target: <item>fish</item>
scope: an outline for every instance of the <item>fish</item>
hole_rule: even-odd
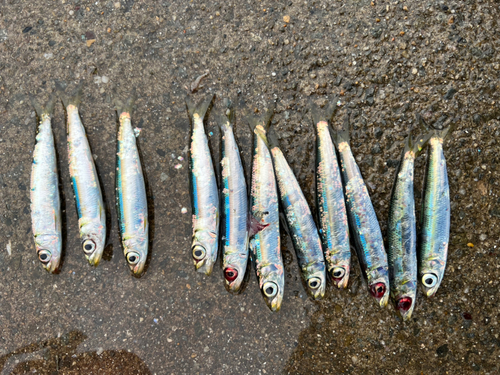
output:
[[[407,322],[411,317],[415,306],[417,287],[417,236],[414,193],[414,165],[415,159],[429,139],[428,135],[419,136],[414,140],[410,133],[406,139],[404,148],[399,166],[396,172],[396,176],[391,195],[388,226],[387,232],[388,236],[388,246],[387,250],[388,256],[391,296],[395,302],[396,308],[403,320]]]
[[[250,209],[251,218],[255,218],[259,224],[265,226],[249,239],[250,253],[257,277],[262,295],[266,304],[271,310],[276,312],[280,310],[284,292],[284,268],[280,245],[279,204],[278,189],[271,154],[267,140],[267,133],[274,111],[274,106],[270,107],[262,117],[248,117],[247,121],[253,134],[252,173],[250,195]]]
[[[43,267],[49,272],[53,273],[57,272],[60,265],[62,248],[61,214],[56,152],[51,125],[52,115],[55,103],[55,96],[53,93],[45,107],[41,108],[32,95],[30,98],[39,120],[33,157],[31,174],[30,191],[32,228],[37,256]]]
[[[116,199],[121,239],[125,258],[133,274],[138,276],[143,272],[148,253],[149,239],[149,229],[148,212],[146,188],[139,154],[136,142],[136,137],[131,122],[131,115],[135,94],[124,102],[115,99],[117,113],[119,121],[119,127],[117,137],[116,182]]]
[[[349,127],[348,123],[334,133],[334,140],[339,152],[346,202],[346,206],[352,235],[362,271],[367,280],[370,293],[378,302],[381,307],[385,307],[388,302],[390,290],[387,255],[384,246],[383,239],[379,223],[367,189],[358,166],[355,160],[350,146]]]
[[[327,268],[333,282],[338,288],[346,288],[349,280],[351,254],[350,250],[349,229],[341,173],[334,144],[330,132],[329,121],[333,115],[336,105],[330,105],[322,112],[315,104],[311,103],[312,120],[316,130],[316,166],[315,170],[316,192],[316,201],[320,236]]]
[[[312,299],[318,300],[324,297],[326,285],[326,273],[325,261],[322,249],[320,237],[309,206],[297,180],[283,153],[280,148],[275,133],[269,133],[268,138],[277,180],[280,200],[288,228],[296,254],[302,278],[306,285],[306,290]]]
[[[192,238],[191,253],[196,271],[207,275],[211,274],[218,255],[219,241],[219,221],[220,217],[219,194],[216,175],[203,122],[206,115],[213,102],[214,96],[210,96],[196,104],[190,98],[186,98],[186,104],[191,124],[191,141],[188,155],[190,188],[192,215]]]
[[[249,233],[248,195],[246,181],[238,146],[234,134],[234,109],[228,107],[224,117],[218,121],[222,136],[222,152],[221,167],[222,182],[221,201],[222,211],[221,238],[223,262],[223,270],[225,281],[225,286],[228,291],[236,293],[240,291],[247,267],[249,255],[249,249],[248,245]]]
[[[82,80],[73,94],[69,97],[60,83],[56,82],[56,85],[67,113],[67,139],[69,163],[69,170],[75,197],[78,216],[78,222],[82,248],[85,256],[90,265],[97,266],[101,260],[106,238],[106,216],[102,193],[94,161],[86,133],[79,114],[79,109],[82,93]]]
[[[447,136],[454,130],[455,123],[442,130],[434,130],[428,144],[428,154],[423,197],[423,206],[421,218],[421,226],[420,243],[418,257],[418,272],[424,294],[428,297],[434,296],[442,281],[446,266],[449,240],[450,224],[450,203],[449,186],[445,156],[443,150],[443,143]]]

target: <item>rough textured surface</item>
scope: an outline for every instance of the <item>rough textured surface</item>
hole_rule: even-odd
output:
[[[0,249],[0,366],[15,373],[99,373],[167,374],[198,373],[389,373],[499,373],[499,239],[500,198],[498,192],[500,116],[499,79],[498,1],[264,1],[188,2],[41,0],[27,6],[22,1],[4,0],[0,9]],[[281,312],[272,315],[261,298],[253,272],[241,296],[226,293],[220,268],[209,278],[195,273],[189,253],[191,222],[183,207],[189,207],[187,168],[188,120],[183,100],[191,83],[208,69],[210,73],[195,97],[217,93],[216,110],[226,95],[241,107],[235,128],[246,165],[250,169],[250,132],[241,119],[243,111],[263,107],[267,99],[279,98],[274,124],[282,146],[309,201],[313,205],[314,130],[305,111],[309,96],[322,105],[338,95],[341,105],[337,119],[349,113],[353,124],[352,147],[370,191],[376,211],[385,233],[390,192],[403,140],[419,111],[431,123],[459,122],[457,129],[445,144],[449,172],[452,215],[449,262],[445,278],[435,298],[428,300],[419,295],[412,320],[404,325],[391,308],[380,310],[370,297],[355,266],[346,292],[329,287],[324,302],[312,302],[303,290],[289,238],[283,233],[287,283]],[[49,275],[36,260],[30,225],[29,178],[35,133],[35,114],[24,95],[29,92],[46,101],[56,79],[75,85],[80,78],[86,80],[81,110],[110,212],[111,233],[105,261],[95,270],[89,267],[79,246],[77,220],[68,172],[63,107],[57,105],[53,124],[58,150],[65,216],[66,240],[61,274]],[[112,107],[113,89],[125,95],[135,86],[139,97],[132,121],[142,129],[139,141],[150,190],[150,206],[154,206],[153,244],[150,265],[141,280],[131,276],[119,244],[114,199],[116,117]],[[415,178],[417,192],[421,190],[424,156],[417,158]],[[218,131],[212,114],[208,126],[214,150],[218,150]]]

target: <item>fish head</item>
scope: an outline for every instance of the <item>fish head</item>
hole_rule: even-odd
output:
[[[381,267],[367,274],[368,281],[370,294],[376,299],[381,307],[385,307],[388,303],[390,292],[390,287],[388,271],[387,267]]]
[[[61,257],[62,240],[61,240],[60,236],[51,234],[49,235],[41,235],[35,236],[35,245],[38,257],[44,268],[49,272],[54,273],[57,269],[59,265]]]
[[[441,283],[444,274],[446,262],[441,260],[438,256],[427,260],[423,260],[419,268],[420,278],[423,289],[424,294],[428,297],[434,296],[438,289]]]
[[[415,306],[416,298],[416,280],[409,282],[405,283],[400,290],[396,293],[394,298],[396,307],[397,310],[403,320],[404,321],[408,321],[411,317]]]
[[[137,276],[143,272],[147,257],[148,251],[148,237],[142,235],[138,236],[130,237],[123,241],[124,251],[125,258],[133,274]]]
[[[191,251],[192,257],[196,271],[207,275],[211,274],[216,260],[218,249],[217,234],[209,231],[197,231],[193,237]]]
[[[259,285],[265,302],[270,309],[275,312],[280,311],[284,290],[284,277],[283,268],[274,264],[269,264],[259,269],[258,273],[259,275]]]
[[[80,227],[80,236],[82,240],[81,246],[86,258],[92,266],[96,266],[99,264],[103,254],[105,237],[106,235],[105,231],[105,227],[99,222],[89,222]]]
[[[338,264],[332,267],[330,271],[330,274],[333,282],[339,289],[342,288],[346,288],[349,280],[350,269],[350,265],[348,261],[347,263],[342,264]]]
[[[305,279],[307,290],[310,296],[315,300],[320,299],[324,297],[326,287],[325,266],[323,262],[317,262],[306,266],[303,270],[303,274]]]

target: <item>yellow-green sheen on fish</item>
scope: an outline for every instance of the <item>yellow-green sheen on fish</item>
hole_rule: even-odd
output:
[[[54,102],[53,97],[44,109],[39,108],[32,97],[31,99],[39,117],[39,122],[33,158],[30,189],[32,227],[36,251],[39,259],[45,269],[52,273],[57,271],[60,263],[62,246],[60,200],[58,186],[58,177],[55,145],[51,125],[51,119]]]
[[[131,270],[135,275],[139,275],[143,272],[148,253],[149,237],[149,227],[147,201],[146,188],[139,153],[137,147],[135,134],[131,122],[130,110],[131,104],[131,99],[125,109],[118,109],[119,121],[119,126],[117,143],[116,194],[120,231],[124,255]]]
[[[82,92],[80,83],[74,96],[69,98],[65,94],[63,89],[58,85],[67,114],[67,137],[69,164],[69,169],[77,207],[79,229],[83,252],[91,265],[97,266],[101,259],[104,247],[106,234],[106,220],[104,204],[94,161],[84,127],[80,118],[78,108]]]

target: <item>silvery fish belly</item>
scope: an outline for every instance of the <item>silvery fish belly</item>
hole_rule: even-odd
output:
[[[225,285],[227,290],[233,292],[239,292],[246,271],[249,253],[248,244],[248,196],[246,182],[238,147],[234,136],[233,127],[230,120],[226,120],[220,125],[222,132],[222,178],[223,184],[221,196],[222,198],[222,228],[221,232],[222,238],[223,267],[225,280]]]
[[[316,197],[318,210],[319,228],[327,268],[335,285],[340,288],[345,288],[348,284],[350,269],[350,253],[349,230],[341,175],[334,145],[326,121],[321,121],[316,124],[317,137],[316,142]]]
[[[116,188],[118,212],[121,237],[124,254],[127,262],[131,270],[135,275],[139,275],[143,272],[148,253],[149,229],[147,201],[146,188],[139,155],[136,143],[136,138],[132,127],[130,113],[128,112],[122,112],[119,116],[119,125],[117,148]]]
[[[189,157],[189,167],[190,189],[192,208],[192,226],[193,230],[191,252],[196,271],[210,275],[217,258],[218,248],[219,214],[219,195],[217,183],[207,138],[203,123],[203,119],[212,100],[212,96],[200,105],[196,106],[187,100],[187,105],[191,119],[192,127]]]
[[[91,265],[97,266],[101,259],[105,243],[106,231],[106,221],[104,205],[99,182],[93,158],[83,125],[80,118],[77,106],[70,104],[66,106],[68,119],[67,134],[69,165],[69,169],[76,201],[77,209],[79,220],[79,228],[83,251],[87,259]]]
[[[37,255],[44,268],[48,271],[52,273],[56,271],[60,263],[62,246],[61,227],[60,196],[59,198],[56,152],[51,127],[51,115],[42,112],[40,120],[33,157],[33,161],[31,175],[31,187],[30,191],[32,227]]]
[[[310,296],[314,299],[319,299],[324,296],[326,283],[325,266],[324,257],[317,228],[306,200],[296,179],[281,150],[277,146],[272,146],[271,148],[279,190],[280,198],[292,240],[296,253],[302,277],[307,285],[307,290]]]
[[[449,189],[446,163],[443,151],[443,137],[437,136],[433,136],[429,142],[429,153],[425,186],[424,191],[423,214],[419,255],[419,276],[425,293],[429,298],[435,294],[441,283],[444,275],[447,259],[450,225],[450,204]]]
[[[254,137],[253,146],[252,175],[250,202],[250,211],[252,215],[264,228],[256,233],[250,240],[251,253],[262,294],[267,305],[273,311],[279,311],[282,302],[284,290],[284,269],[280,246],[279,209],[278,192],[271,154],[267,144],[266,131],[263,125],[259,124],[253,128]]]
[[[388,256],[390,276],[391,292],[392,297],[403,320],[410,319],[415,305],[417,284],[416,226],[413,180],[415,154],[414,150],[405,149],[396,178],[391,199],[388,226]]]
[[[389,296],[389,281],[387,256],[384,248],[383,239],[380,228],[369,194],[358,167],[352,154],[351,149],[347,141],[341,138],[337,140],[337,143],[340,155],[342,171],[345,186],[346,204],[348,216],[351,223],[352,231],[361,267],[366,276],[371,293],[379,303],[381,307],[386,307]]]

